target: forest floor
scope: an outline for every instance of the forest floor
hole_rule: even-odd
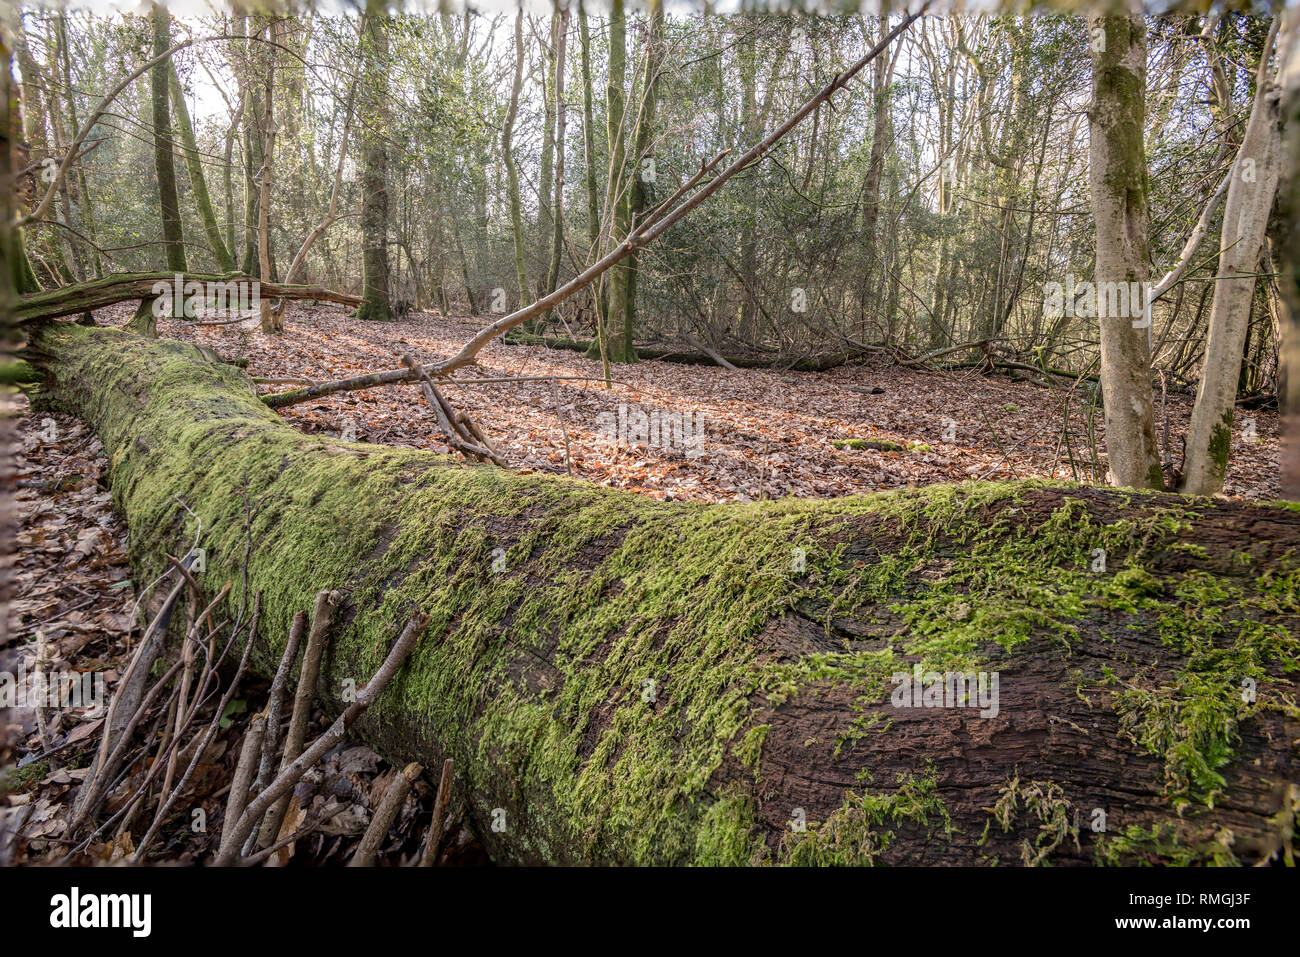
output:
[[[1062,441],[1064,386],[1058,391],[971,370],[946,374],[886,364],[846,366],[824,372],[741,370],[658,361],[612,366],[613,389],[603,388],[600,363],[572,351],[495,342],[480,353],[478,366],[460,370],[455,377],[587,376],[593,379],[448,386],[443,390],[454,407],[469,413],[517,471],[564,472],[566,432],[573,474],[591,481],[663,497],[712,501],[834,496],[973,479],[1049,478],[1104,482],[1093,472],[1087,391],[1079,387],[1070,398],[1070,439]],[[321,381],[398,367],[404,350],[425,364],[453,354],[489,320],[418,315],[405,322],[359,324],[338,307],[289,305],[285,336],[269,337],[243,326],[199,326],[163,321],[159,334],[207,345],[227,359],[247,358],[250,376],[299,377]],[[306,432],[343,433],[351,424],[359,441],[449,451],[416,385],[338,394],[285,409],[284,417]],[[1277,413],[1239,410],[1224,493],[1230,498],[1267,499],[1279,495]],[[701,454],[612,442],[601,433],[601,412],[617,416],[619,404],[650,413],[702,415],[706,433]],[[1158,428],[1178,461],[1193,397],[1171,394],[1165,403],[1157,396]],[[900,444],[901,452],[836,446],[834,441],[855,440]],[[132,309],[122,306],[96,314],[100,323],[125,323]],[[293,385],[262,386],[264,393],[289,390]],[[1102,432],[1098,408],[1093,432]]]
[[[973,372],[941,373],[884,365],[845,367],[821,373],[723,369],[658,361],[613,367],[616,384],[608,392],[598,380],[601,365],[574,352],[493,342],[460,377],[589,376],[593,381],[570,379],[445,387],[450,402],[476,419],[499,451],[520,471],[562,473],[659,497],[713,501],[748,501],[789,496],[826,497],[978,478],[1090,478],[1086,398],[1079,389],[1072,399],[1071,442],[1077,473],[1061,440],[1062,393]],[[141,630],[132,613],[139,589],[126,558],[126,529],[112,508],[102,447],[85,426],[67,416],[32,416],[20,397],[9,450],[16,467],[14,496],[17,552],[12,559],[8,616],[0,640],[0,671],[32,673],[37,658],[36,632],[45,636],[48,667],[103,672],[110,696]],[[285,336],[271,338],[254,329],[160,324],[159,335],[203,343],[228,359],[247,358],[249,375],[324,380],[398,367],[403,351],[426,363],[452,354],[481,327],[483,321],[420,316],[409,321],[361,326],[333,307],[289,307]],[[23,835],[0,855],[12,863],[61,857],[71,798],[84,776],[104,718],[85,708],[53,712],[43,740],[32,708],[17,708],[0,731],[27,758],[0,788]],[[284,418],[308,433],[354,431],[358,441],[449,451],[417,387],[401,386],[339,394],[285,409]],[[396,770],[363,747],[337,748],[299,795],[303,812],[342,802],[348,807],[299,844],[294,863],[344,861]],[[1250,500],[1277,497],[1278,422],[1274,412],[1240,414],[1225,494]],[[619,404],[649,413],[702,414],[706,431],[701,454],[615,442],[602,432],[601,415],[616,421]],[[203,757],[189,801],[217,822],[248,716],[237,714]],[[410,795],[384,849],[389,864],[411,861],[430,816],[432,795],[422,782]],[[205,858],[216,835],[177,826],[158,850],[164,860],[182,862]],[[454,816],[443,860],[458,863],[482,863],[481,849]],[[1166,408],[1171,447],[1179,450],[1190,410],[1190,397],[1170,396]],[[119,859],[131,852],[131,835],[97,838],[82,861]],[[834,442],[851,439],[897,444],[901,451],[837,447]],[[121,324],[132,310],[122,307],[97,312],[99,323]],[[132,792],[134,773],[109,798],[110,813]],[[134,824],[137,833],[149,824],[146,812]],[[31,760],[51,745],[55,754]]]

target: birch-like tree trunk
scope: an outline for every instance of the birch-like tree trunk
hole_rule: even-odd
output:
[[[611,0],[609,27],[609,62],[606,92],[607,110],[607,135],[609,147],[609,176],[607,186],[607,206],[612,206],[614,215],[614,236],[626,236],[630,229],[631,211],[626,185],[625,157],[626,151],[625,117],[626,43],[626,26],[623,0]],[[625,307],[625,291],[628,279],[626,263],[618,263],[611,271],[611,303],[609,357],[614,362],[636,362],[636,355],[633,346],[633,329]]]
[[[1096,283],[1130,283],[1147,281],[1148,245],[1147,168],[1143,142],[1146,59],[1146,29],[1139,15],[1089,17],[1093,73],[1093,98],[1090,108],[1090,182],[1096,232]],[[1157,489],[1163,487],[1150,378],[1150,329],[1139,317],[1125,315],[1099,318],[1101,353],[1100,373],[1104,399],[1105,437],[1112,485]],[[1141,306],[1128,311],[1141,317]]]
[[[564,215],[563,196],[565,161],[565,142],[567,113],[564,98],[564,80],[566,45],[570,16],[570,11],[567,2],[561,9],[554,35],[555,45],[553,91],[555,120],[554,151],[554,195],[550,261],[546,279],[545,294],[553,292],[557,286],[564,236]]]
[[[652,149],[657,109],[658,92],[664,52],[664,21],[663,0],[650,0],[649,13],[650,21],[641,81],[642,99],[634,135],[630,191],[631,217],[633,224],[637,223],[649,204],[646,189],[648,170],[645,164]],[[634,249],[627,259],[626,280],[623,290],[623,308],[626,328],[634,329],[636,322],[636,299],[639,270],[638,252]]]
[[[1282,90],[1282,115],[1286,122],[1285,170],[1281,220],[1283,224],[1282,255],[1283,268],[1278,280],[1282,294],[1279,392],[1282,415],[1281,485],[1283,497],[1300,501],[1300,15],[1293,9],[1285,13],[1279,48],[1284,64],[1278,75]]]
[[[1263,241],[1278,185],[1281,162],[1281,91],[1272,80],[1271,56],[1279,24],[1275,18],[1260,55],[1254,102],[1245,135],[1235,159],[1225,202],[1218,279],[1215,285],[1202,372],[1186,441],[1182,491],[1192,494],[1212,494],[1222,490],[1231,444],[1235,400]]]

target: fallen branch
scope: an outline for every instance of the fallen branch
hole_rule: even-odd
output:
[[[414,782],[424,770],[421,764],[412,762],[390,783],[373,815],[369,824],[349,863],[350,867],[372,867],[379,850],[395,818]]]
[[[311,624],[304,653],[289,726],[280,763],[281,772],[299,756],[304,744],[327,634],[334,610],[342,599],[341,592],[322,590],[316,596]],[[276,839],[288,806],[288,796],[269,810],[260,832],[259,845],[268,845]]]
[[[421,366],[408,353],[402,355],[402,361],[420,380],[422,391],[450,445],[459,452],[482,461],[491,461],[498,466],[506,467],[508,463],[490,446],[480,430],[465,414],[455,412]]]
[[[286,796],[306,771],[315,764],[344,737],[347,730],[355,721],[380,695],[411,653],[419,636],[428,624],[429,616],[417,612],[408,621],[397,641],[373,678],[358,693],[356,699],[307,750],[280,772],[272,783],[248,805],[232,831],[230,840],[215,862],[218,867],[235,863],[236,849],[242,845],[262,817],[270,810],[273,803]]]
[[[117,274],[19,297],[14,309],[14,320],[18,325],[36,324],[126,301],[154,299],[159,295],[153,290],[157,283],[167,283],[170,288],[179,281],[182,292],[186,283],[193,282],[220,284],[245,282],[254,284],[259,296],[288,299],[310,299],[336,302],[353,306],[361,304],[360,297],[338,292],[319,285],[295,285],[263,281],[243,273],[217,274],[180,273],[156,273]]]
[[[449,807],[454,765],[453,759],[447,758],[443,763],[440,781],[426,843],[418,866],[425,867],[433,866],[436,862]]]

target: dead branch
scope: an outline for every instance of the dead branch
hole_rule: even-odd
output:
[[[216,866],[228,866],[235,863],[236,853],[253,829],[277,801],[286,796],[306,771],[313,766],[335,745],[342,739],[351,725],[379,696],[412,652],[417,639],[429,622],[429,615],[417,613],[410,618],[398,639],[375,675],[358,693],[355,701],[322,733],[318,739],[289,765],[283,769],[265,790],[249,803],[234,830],[225,850],[215,860]]]
[[[432,867],[436,862],[449,806],[454,764],[453,759],[447,758],[443,763],[440,781],[435,801],[434,808],[425,846],[419,862],[420,867]]]
[[[281,772],[299,756],[303,748],[327,633],[335,610],[343,596],[340,592],[322,590],[316,597],[292,712],[280,765]],[[258,844],[265,846],[275,842],[288,806],[287,796],[268,811],[259,834]]]
[[[397,814],[412,786],[423,770],[422,764],[412,762],[405,767],[388,786],[348,866],[353,867],[372,867],[379,850]]]
[[[459,452],[482,461],[490,461],[504,468],[508,464],[491,447],[475,424],[463,413],[455,412],[424,370],[407,352],[402,357],[402,361],[420,380],[421,388],[427,403],[434,412],[436,418],[450,445]]]
[[[246,733],[235,773],[228,796],[219,847],[224,848],[229,838],[230,825],[239,818],[246,804],[255,769],[261,752],[263,739],[266,733],[268,721],[266,714],[258,714],[252,720]]]

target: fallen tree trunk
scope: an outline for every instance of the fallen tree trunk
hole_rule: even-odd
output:
[[[656,501],[563,478],[518,475],[412,450],[348,443],[294,432],[259,401],[245,376],[182,345],[66,323],[38,330],[28,351],[45,376],[39,405],[82,416],[103,440],[139,581],[188,548],[201,517],[209,588],[235,581],[228,602],[242,601],[245,548],[249,588],[263,594],[255,667],[274,674],[293,616],[325,588],[344,592],[317,686],[332,715],[386,656],[388,643],[414,611],[432,616],[409,662],[353,730],[392,761],[457,762],[456,798],[494,860],[519,862],[730,863],[1256,862],[1292,853],[1298,805],[1300,509],[1044,484],[968,484],[844,499],[718,506]],[[932,701],[939,672],[987,672],[981,707],[900,698],[916,667]]]
[[[694,342],[689,349],[676,348],[660,343],[639,344],[634,346],[637,356],[645,360],[661,360],[685,364],[722,366],[724,362],[739,369],[776,369],[794,371],[825,371],[876,353],[868,350],[858,350],[819,355],[787,355],[757,352],[717,354],[703,350],[701,343]],[[592,340],[564,337],[541,336],[515,332],[501,339],[504,345],[540,345],[554,349],[585,352],[592,346]]]
[[[20,325],[36,324],[126,301],[154,299],[159,295],[154,288],[157,283],[173,284],[178,274],[169,273],[117,274],[19,297],[14,313],[15,321]],[[266,298],[307,299],[335,302],[354,306],[360,303],[360,297],[334,291],[326,287],[313,285],[292,285],[263,281],[241,273],[223,275],[191,273],[181,273],[181,284],[192,282],[219,284],[244,282],[257,285],[259,295]]]

